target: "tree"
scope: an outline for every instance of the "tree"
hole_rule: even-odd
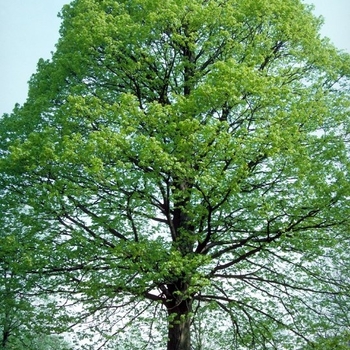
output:
[[[349,333],[347,331],[346,333],[338,334],[337,336],[320,338],[316,341],[309,344],[306,348],[308,350],[315,350],[319,349],[326,350],[345,350],[349,349],[350,343]]]
[[[21,336],[10,341],[8,346],[4,349],[15,350],[71,350],[72,348],[70,344],[63,339],[57,336],[42,335],[34,334],[22,334]]]
[[[31,240],[30,226],[25,225],[30,223],[25,218],[20,215],[21,208],[10,200],[4,201],[4,196],[0,196],[0,223],[2,230],[0,236],[0,329],[1,338],[0,348],[6,350],[18,350],[22,349],[31,350],[69,350],[73,348],[65,341],[59,337],[50,333],[50,328],[54,328],[49,326],[50,314],[50,309],[46,309],[50,304],[46,300],[38,299],[42,294],[37,291],[36,283],[38,278],[35,274],[28,274],[28,268],[31,264],[31,254],[27,252],[33,249],[35,245]],[[19,220],[13,223],[11,212],[16,209],[16,215]]]
[[[8,221],[6,215],[11,212],[10,207],[5,205],[5,203],[0,202],[1,209],[0,212],[0,220],[2,231],[0,235],[0,316],[1,349],[8,349],[12,338],[18,337],[20,333],[27,331],[29,323],[33,321],[35,313],[30,301],[26,294],[29,288],[31,289],[29,281],[25,281],[26,278],[22,268],[22,261],[20,245],[17,239],[17,235],[18,231]]]
[[[348,267],[349,187],[349,55],[338,51],[318,34],[320,22],[300,0],[133,0],[76,0],[62,9],[61,37],[51,61],[39,61],[37,73],[31,78],[27,103],[1,119],[1,182],[6,194],[26,208],[35,248],[28,251],[32,258],[28,273],[40,275],[41,290],[56,294],[69,311],[56,322],[83,325],[108,339],[128,342],[129,328],[141,333],[137,347],[161,347],[165,338],[169,350],[208,349],[214,341],[222,349],[289,349],[313,339],[322,330],[343,328],[329,312],[336,307],[344,316],[350,311],[343,305],[339,309],[334,299],[348,300],[349,280],[337,277],[335,261],[341,257],[343,265]]]

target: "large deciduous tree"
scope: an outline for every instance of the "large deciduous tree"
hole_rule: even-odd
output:
[[[32,247],[26,251],[28,273],[39,275],[36,291],[56,294],[57,307],[67,305],[70,317],[58,315],[58,321],[83,325],[113,341],[133,343],[123,331],[133,328],[141,332],[137,347],[158,348],[167,345],[167,350],[212,349],[244,349],[295,348],[297,342],[311,340],[323,331],[331,336],[344,331],[348,317],[349,280],[347,276],[349,239],[349,85],[350,63],[349,55],[338,51],[318,34],[320,22],[300,0],[76,0],[62,9],[61,37],[51,61],[39,61],[37,73],[31,78],[28,101],[1,120],[1,161],[3,197],[17,198],[22,220],[27,215]]]

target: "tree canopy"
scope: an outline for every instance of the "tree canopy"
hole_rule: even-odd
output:
[[[322,21],[313,16],[310,8],[297,0],[76,0],[62,8],[60,38],[51,60],[39,60],[37,72],[31,77],[27,102],[0,120],[1,201],[6,204],[5,218],[15,229],[3,230],[2,239],[17,241],[22,248],[19,259],[28,276],[35,276],[31,288],[38,295],[55,295],[55,323],[63,329],[75,326],[86,340],[88,333],[101,348],[139,348],[179,350],[220,348],[225,349],[295,349],[317,339],[321,333],[331,336],[343,333],[349,325],[349,239],[350,195],[349,172],[349,95],[350,56],[336,49],[318,33]]]

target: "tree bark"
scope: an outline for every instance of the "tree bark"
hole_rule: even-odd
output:
[[[192,301],[187,299],[183,300],[176,304],[176,298],[167,303],[169,321],[168,326],[168,335],[167,350],[191,350],[191,334],[190,330],[191,318],[191,313]]]

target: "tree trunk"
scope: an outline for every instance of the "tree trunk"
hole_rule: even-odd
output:
[[[7,345],[10,334],[9,330],[5,329],[4,329],[2,334],[1,349],[6,349],[7,347]]]
[[[5,306],[5,311],[4,318],[2,326],[3,330],[2,330],[1,349],[7,349],[7,347],[10,335],[11,335],[10,322],[10,313],[8,310],[8,308],[6,304]]]
[[[183,300],[176,304],[176,299],[167,303],[168,313],[169,318],[168,329],[168,335],[167,350],[191,350],[191,335],[190,331],[191,317],[191,312],[192,300]]]

